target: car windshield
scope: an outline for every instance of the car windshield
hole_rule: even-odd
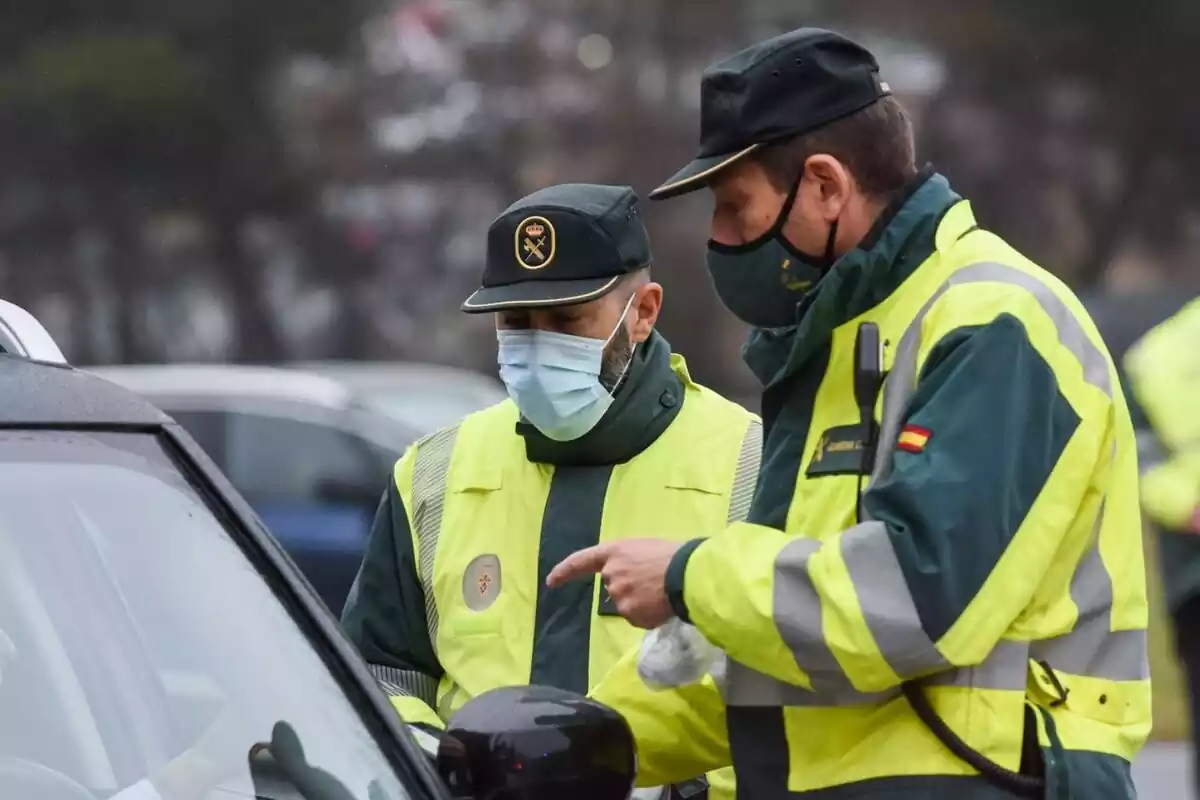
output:
[[[159,439],[149,434],[0,430],[0,797],[54,800],[137,797],[186,798],[305,798],[309,800],[399,800],[410,795],[323,659],[256,568],[170,458]],[[156,793],[141,794],[148,780]]]

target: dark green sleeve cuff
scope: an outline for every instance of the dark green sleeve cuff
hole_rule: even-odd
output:
[[[690,623],[690,619],[684,598],[684,582],[687,564],[692,553],[707,539],[699,538],[687,542],[679,548],[672,558],[668,566],[665,577],[665,586],[668,600],[675,615],[685,623]]]

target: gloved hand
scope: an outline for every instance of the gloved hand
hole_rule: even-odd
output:
[[[724,653],[709,642],[698,629],[674,617],[661,626],[648,632],[643,640],[639,655],[638,674],[650,688],[663,689],[686,685],[700,681],[705,675],[724,671]]]

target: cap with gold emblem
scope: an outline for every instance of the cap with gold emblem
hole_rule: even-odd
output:
[[[623,276],[651,264],[649,237],[638,210],[639,197],[631,187],[588,184],[565,184],[542,189],[514,203],[493,222],[488,231],[486,263],[481,287],[461,305],[467,314],[576,304],[595,300],[615,288]]]

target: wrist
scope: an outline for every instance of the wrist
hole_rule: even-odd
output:
[[[669,563],[665,577],[665,586],[667,598],[675,615],[685,623],[691,622],[684,595],[686,570],[689,559],[694,552],[707,539],[699,538],[688,541],[676,551]]]

